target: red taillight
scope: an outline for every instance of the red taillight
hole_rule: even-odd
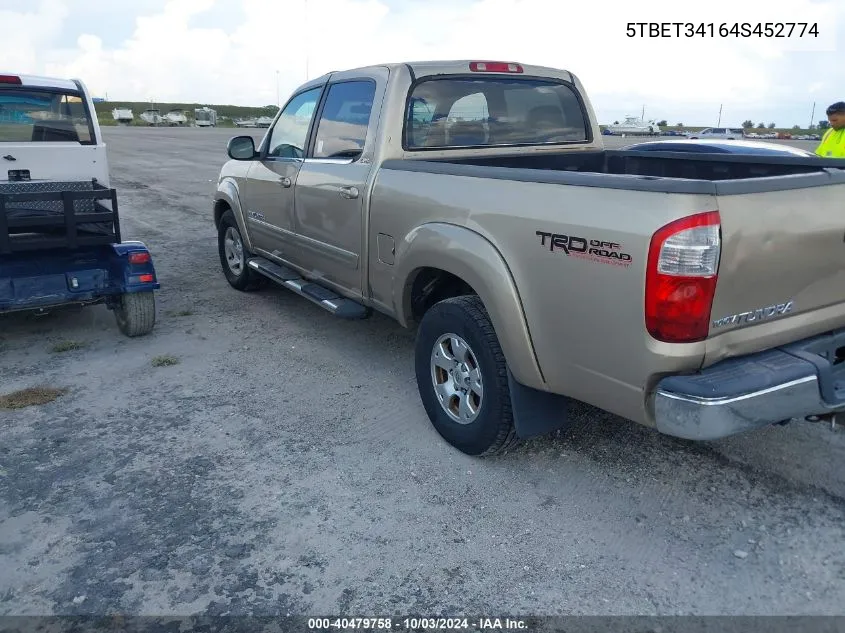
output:
[[[154,276],[151,274],[143,274],[138,277],[140,283],[150,283],[154,281]]]
[[[22,85],[22,81],[20,77],[11,75],[0,75],[0,83],[5,84],[9,84]]]
[[[149,253],[145,252],[133,252],[128,255],[128,260],[130,264],[145,264],[150,262],[151,258]]]
[[[707,337],[713,298],[717,282],[720,251],[720,217],[717,210],[682,218],[659,229],[652,237],[648,255],[645,291],[645,321],[648,332],[657,340],[674,343],[701,341]]]
[[[487,72],[510,73],[523,73],[523,69],[521,65],[513,63],[501,62],[470,62],[470,70],[473,72]]]

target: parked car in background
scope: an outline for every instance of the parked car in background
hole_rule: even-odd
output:
[[[707,138],[718,138],[732,140],[744,138],[744,130],[741,128],[707,128],[698,132],[691,133],[689,136],[690,139]]]

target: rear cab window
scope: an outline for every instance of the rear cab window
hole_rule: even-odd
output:
[[[94,143],[94,131],[92,118],[80,93],[66,90],[3,85],[0,89],[0,143],[49,142],[67,142],[89,145]]]
[[[455,148],[462,147],[491,147],[589,142],[591,138],[588,117],[574,89],[567,83],[544,79],[497,77],[473,78],[454,77],[423,79],[411,88],[405,122],[404,145],[406,150]]]

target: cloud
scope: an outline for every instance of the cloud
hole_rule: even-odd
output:
[[[813,99],[825,104],[840,99],[840,39],[845,31],[845,3],[828,0],[795,0],[777,5],[766,0],[712,0],[708,3],[681,3],[669,0],[611,1],[589,4],[541,0],[241,0],[239,10],[225,13],[232,0],[168,0],[163,9],[136,16],[133,35],[115,47],[103,44],[109,21],[89,23],[97,28],[77,34],[73,48],[55,48],[70,8],[83,0],[44,0],[30,12],[0,11],[0,56],[8,70],[82,77],[97,95],[109,94],[110,99],[204,102],[261,105],[277,102],[277,88],[282,101],[306,77],[367,64],[424,59],[502,59],[565,68],[579,75],[603,122],[639,112],[645,104],[648,116],[694,123],[701,116],[714,125],[719,106],[724,103],[725,123],[736,124],[749,117],[805,122]],[[721,22],[819,22],[819,37],[719,37]],[[629,22],[714,24],[714,36],[674,37],[657,37],[627,36]]]
[[[41,52],[50,48],[59,35],[64,21],[68,14],[68,9],[62,0],[42,0],[35,8],[24,11],[0,8],[0,62],[7,69],[13,71],[20,69],[24,72],[35,72],[41,67],[39,61],[43,60]]]

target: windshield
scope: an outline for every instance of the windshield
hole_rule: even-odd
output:
[[[92,121],[80,95],[71,91],[63,91],[17,87],[3,87],[0,91],[0,142],[42,142],[49,141],[72,142],[83,144],[91,144],[94,138]]]
[[[408,150],[460,147],[525,145],[586,142],[590,139],[588,119],[574,90],[567,84],[546,80],[487,77],[477,78],[430,79],[420,82],[412,89],[406,114],[405,145]]]

